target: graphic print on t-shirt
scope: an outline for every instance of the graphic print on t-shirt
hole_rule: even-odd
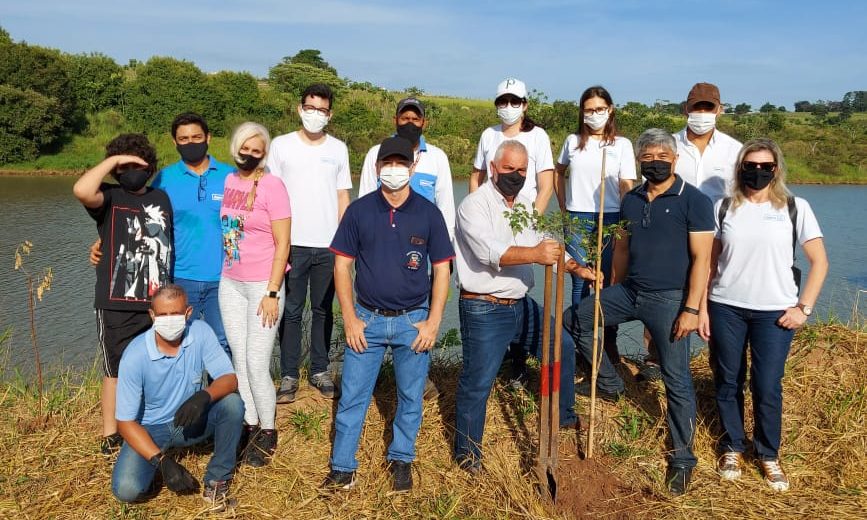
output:
[[[240,261],[240,242],[244,237],[244,224],[246,216],[242,214],[238,215],[224,214],[221,218],[223,242],[226,266],[231,267],[235,261]],[[245,210],[246,208],[249,192],[228,188],[225,189],[222,207],[238,210]]]
[[[113,254],[110,271],[109,301],[124,301],[147,302],[157,289],[170,281],[171,240],[166,230],[166,214],[159,205],[150,204],[135,208],[120,206],[112,206],[111,227],[112,225],[110,250]]]

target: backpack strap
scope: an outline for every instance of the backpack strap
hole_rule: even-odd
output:
[[[796,257],[796,248],[798,243],[797,236],[798,238],[797,225],[797,216],[798,214],[794,196],[787,196],[787,202],[788,212],[792,225],[792,237],[793,257],[793,261]]]
[[[731,204],[731,197],[726,197],[722,199],[722,201],[718,213],[718,223],[720,231],[720,234],[722,234],[723,224],[726,214]]]

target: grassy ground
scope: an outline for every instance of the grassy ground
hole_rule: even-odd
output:
[[[601,431],[597,446],[602,478],[619,481],[619,496],[590,508],[594,515],[616,518],[865,518],[867,509],[867,334],[841,325],[813,325],[798,333],[784,379],[785,411],[782,459],[793,485],[790,493],[772,493],[752,465],[738,483],[720,482],[714,471],[714,443],[719,431],[706,356],[694,359],[693,366],[699,408],[696,450],[699,461],[690,493],[678,499],[669,499],[662,486],[666,431],[663,415],[664,395],[661,384],[628,384],[628,397],[615,405],[603,404],[600,411]],[[443,392],[438,401],[426,403],[415,472],[416,488],[409,496],[391,496],[383,462],[388,435],[383,432],[396,407],[391,374],[386,370],[369,412],[359,451],[359,486],[353,491],[330,496],[316,491],[327,470],[333,406],[303,386],[299,402],[278,409],[279,445],[272,465],[261,469],[239,468],[232,488],[240,502],[234,518],[505,518],[572,518],[575,512],[551,508],[538,498],[528,465],[535,451],[536,405],[532,394],[507,390],[498,383],[490,399],[484,449],[486,474],[472,479],[448,460],[458,365],[442,362],[431,373]],[[110,467],[98,454],[98,376],[92,372],[83,375],[67,373],[52,380],[42,402],[42,416],[33,389],[18,376],[0,385],[0,518],[202,518],[201,500],[194,496],[179,497],[166,490],[145,504],[120,505],[109,492]],[[561,455],[564,466],[576,457],[575,430],[561,433]],[[202,475],[208,454],[187,453],[182,460],[196,475]],[[583,492],[580,484],[559,494]],[[586,409],[588,402],[579,397],[579,408]]]

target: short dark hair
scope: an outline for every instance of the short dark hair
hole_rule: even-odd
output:
[[[196,124],[200,126],[206,136],[210,133],[207,123],[201,115],[193,112],[187,112],[177,115],[173,120],[171,128],[171,134],[173,139],[176,138],[176,132],[178,127],[191,124]]]
[[[187,300],[187,294],[183,287],[179,285],[169,283],[159,288],[152,296],[151,301],[153,301],[160,297],[164,297],[170,300],[180,298]]]
[[[132,155],[138,157],[147,162],[148,166],[145,168],[149,173],[154,174],[157,168],[157,155],[155,147],[151,144],[145,135],[136,133],[120,134],[110,141],[106,146],[106,157],[118,155]]]
[[[313,96],[328,100],[329,106],[328,105],[329,111],[332,107],[334,95],[332,89],[327,84],[321,83],[315,83],[308,86],[301,94],[301,104],[303,105],[307,97]]]

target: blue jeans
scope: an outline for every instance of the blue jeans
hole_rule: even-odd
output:
[[[461,298],[459,302],[463,363],[456,398],[456,428],[454,444],[454,458],[459,461],[469,460],[471,464],[478,465],[481,458],[481,447],[486,416],[486,407],[493,383],[510,343],[523,344],[538,357],[541,353],[542,343],[541,338],[542,332],[541,309],[533,299],[526,297],[511,305],[498,304],[482,300]],[[562,337],[559,414],[561,426],[574,424],[576,420],[574,409],[574,377],[575,365],[574,344],[569,335],[564,333]],[[549,349],[553,350],[553,327]]]
[[[143,426],[154,442],[162,451],[175,447],[186,447],[200,444],[213,436],[214,440],[214,452],[207,466],[204,478],[205,482],[232,479],[236,462],[236,451],[240,439],[244,409],[243,401],[237,393],[231,393],[210,406],[207,414],[195,424],[184,429],[175,426],[171,423]],[[123,445],[113,469],[111,486],[114,497],[123,502],[131,502],[143,498],[151,486],[157,468],[152,465],[125,442]]]
[[[687,339],[673,340],[673,326],[681,311],[684,294],[682,290],[646,292],[635,290],[624,284],[616,284],[601,291],[600,300],[606,326],[614,325],[639,319],[650,333],[657,347],[661,372],[666,391],[667,409],[667,421],[671,435],[673,450],[670,459],[671,466],[686,468],[694,467],[697,461],[692,451],[696,420],[696,402],[690,369],[690,356]],[[577,341],[579,350],[589,363],[592,358],[594,299],[585,298],[576,311],[574,306],[565,311],[564,323],[568,331]],[[596,387],[608,392],[622,392],[625,385],[608,357],[602,354]]]
[[[289,262],[292,267],[285,277],[285,307],[280,332],[280,361],[281,377],[288,376],[298,378],[302,346],[302,322],[309,284],[312,317],[310,331],[310,375],[327,371],[329,361],[328,354],[333,326],[333,311],[332,306],[335,292],[333,278],[334,254],[327,248],[291,246]]]
[[[423,392],[430,362],[430,352],[417,353],[409,348],[419,333],[414,324],[427,319],[428,309],[420,308],[395,317],[386,317],[355,305],[356,314],[365,324],[364,334],[368,347],[361,353],[357,353],[347,346],[345,350],[340,398],[335,419],[334,444],[330,463],[333,470],[348,472],[357,470],[358,463],[355,457],[361,432],[385,352],[390,347],[392,351],[398,402],[393,425],[393,437],[387,453],[387,461],[412,462],[415,458],[415,440],[422,421]]]
[[[782,412],[782,379],[794,332],[780,326],[776,323],[785,311],[757,311],[710,301],[709,312],[712,340],[710,344],[717,403],[723,434],[718,447],[723,452],[732,451],[743,453],[745,449],[744,416],[744,386],[746,374],[747,343],[750,351],[750,387],[753,399],[754,430],[753,443],[758,458],[762,460],[777,460],[781,436]]]
[[[188,302],[193,309],[192,319],[202,319],[212,328],[224,350],[231,359],[231,352],[229,348],[222,321],[218,302],[219,281],[207,282],[176,278],[173,282],[182,287],[187,293]]]

